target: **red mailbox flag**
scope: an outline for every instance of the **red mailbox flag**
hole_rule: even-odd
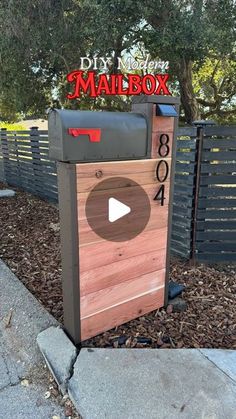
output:
[[[101,129],[99,128],[69,128],[68,130],[69,134],[75,137],[77,137],[80,135],[88,135],[90,140],[90,142],[100,142],[101,136]]]

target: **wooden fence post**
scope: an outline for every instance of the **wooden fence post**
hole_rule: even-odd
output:
[[[37,189],[37,182],[39,179],[38,172],[39,174],[38,167],[40,153],[39,148],[39,138],[38,127],[34,126],[32,127],[30,127],[30,140],[32,157],[33,175],[33,181],[34,189]]]
[[[3,174],[5,182],[9,181],[8,180],[8,169],[9,157],[9,153],[7,137],[7,128],[1,128],[1,146],[3,162]]]
[[[196,263],[196,243],[197,221],[198,208],[199,196],[200,185],[201,167],[202,155],[203,145],[204,129],[201,125],[197,127],[196,150],[196,163],[194,177],[194,195],[193,204],[192,223],[192,227],[191,248],[190,261],[194,266]]]

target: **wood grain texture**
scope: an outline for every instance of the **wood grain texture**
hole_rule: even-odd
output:
[[[156,194],[161,185],[156,179],[156,181],[146,185],[141,185],[143,189],[149,197],[150,201],[150,205],[155,211],[158,205],[160,211],[162,209],[160,203],[153,200]],[[86,202],[89,196],[89,192],[85,192],[81,193],[78,193],[79,216],[79,220],[87,219],[85,209]],[[138,188],[132,186],[129,189],[129,196],[130,206],[135,204],[135,208],[139,207],[137,200],[137,192]],[[113,196],[116,191],[115,189],[110,189],[108,190],[103,190],[94,192],[94,197],[99,197],[97,198],[103,197],[104,199]],[[166,198],[164,207],[168,206],[169,198],[169,194],[170,184],[169,179],[170,173],[165,183],[165,194]],[[98,201],[97,206],[98,218],[99,216],[99,209],[101,209]],[[124,188],[120,188],[121,193]],[[79,181],[78,186],[79,188]],[[166,212],[166,207],[165,210]]]
[[[115,306],[107,310],[102,311],[94,315],[81,320],[81,335],[83,341],[102,332],[110,329],[120,324],[122,324],[156,309],[163,306],[164,302],[164,283],[163,287],[157,290],[145,295],[139,296],[139,297]]]
[[[78,215],[80,270],[80,301],[81,323],[81,336],[82,340],[130,320],[144,313],[162,306],[164,302],[164,292],[169,193],[169,176],[165,183],[165,201],[164,206],[160,206],[160,201],[153,200],[160,187],[160,183],[156,177],[156,167],[160,159],[134,161],[93,163],[76,165]],[[144,230],[132,240],[124,242],[115,242],[107,241],[100,237],[92,230],[86,217],[85,205],[90,192],[98,183],[113,177],[125,177],[139,184],[145,191],[149,199],[151,211],[149,220]],[[113,195],[117,188],[122,189],[117,182],[109,184],[109,189],[103,189],[95,192],[96,211],[90,215],[100,229],[105,228],[108,221],[104,216],[98,215],[104,207],[99,203],[101,198],[103,202]],[[127,185],[125,191],[128,186],[129,207],[139,208],[141,214],[137,219],[126,223],[126,230],[133,229],[136,221],[139,225],[142,215],[142,202],[137,201],[137,186]],[[171,159],[167,158],[168,163],[171,164]],[[164,174],[164,167],[160,174]],[[102,175],[97,177],[96,173]],[[118,230],[117,235],[121,234]]]
[[[151,205],[151,215],[147,225],[142,233],[149,231],[150,238],[152,235],[151,231],[155,230],[160,231],[158,230],[164,231],[167,227],[168,218],[167,217],[167,213],[168,209],[164,206],[165,212],[160,210],[160,213],[157,213],[157,207]],[[80,227],[79,235],[80,249],[90,244],[100,243],[103,239],[94,232],[91,228],[86,218],[79,219],[79,229]],[[96,219],[97,226],[101,227],[105,227],[105,222],[98,216]],[[116,238],[119,237],[120,233],[118,230],[117,233],[112,237]],[[129,227],[131,230],[136,226],[131,224]],[[159,201],[156,201],[156,205],[161,208]],[[134,239],[137,240],[137,237]],[[168,194],[165,195],[168,196]],[[127,229],[128,232],[128,226]]]
[[[156,178],[156,169],[157,165],[161,158],[158,159],[133,161],[104,162],[77,164],[76,167],[78,182],[78,193],[89,192],[101,181],[108,179],[112,177],[125,177],[130,179],[136,182],[142,186],[148,184],[152,184],[157,181]],[[100,178],[97,178],[95,174],[100,172],[101,176]],[[164,159],[170,164],[171,160],[169,157],[168,159]],[[119,186],[116,181],[114,184],[115,188]],[[163,170],[159,172],[162,176]]]
[[[156,208],[158,202],[152,201],[155,196],[161,184],[156,180],[149,184],[145,185],[141,185],[143,189],[149,197],[151,206]],[[113,196],[116,190],[117,189],[110,189],[108,190],[94,191],[94,200],[97,196],[97,204],[98,214],[100,209],[99,201],[109,196]],[[85,205],[90,192],[84,193],[78,193],[78,198],[79,204],[81,208],[79,214],[80,219],[86,218],[84,209],[85,209]],[[136,209],[139,207],[139,203],[137,201],[137,193],[138,187],[131,186],[129,189],[129,197],[130,205],[131,209],[134,204]],[[165,185],[167,197],[168,198],[169,186],[169,180],[166,180]],[[124,188],[120,188],[121,194]],[[167,177],[169,178],[170,173]],[[168,204],[168,199],[166,200]],[[79,188],[79,181],[78,186]]]
[[[165,268],[157,272],[153,272],[143,275],[141,275],[136,278],[120,283],[118,283],[114,286],[109,286],[103,289],[87,295],[81,297],[81,319],[89,317],[99,312],[110,309],[114,306],[124,304],[124,303],[133,299],[138,298],[144,295],[147,295],[163,287],[163,283],[165,272]]]
[[[167,239],[167,232],[165,227],[164,229],[149,231],[145,230],[142,234],[138,236],[133,240],[118,243],[114,242],[109,242],[109,252],[107,252],[107,243],[104,239],[95,244],[91,243],[87,245],[80,247],[80,272],[82,273],[85,271],[97,268],[105,264],[109,265],[115,262],[136,256],[137,258],[144,253],[146,253],[165,248]]]
[[[154,105],[153,110],[153,125],[152,130],[153,132],[160,131],[164,132],[169,131],[173,131],[174,129],[174,117],[170,117],[156,116],[156,108]]]
[[[121,284],[127,283],[130,279],[138,277],[150,272],[155,272],[165,268],[166,249],[159,249],[153,251],[129,258],[124,259],[107,265],[104,260],[104,265],[90,270],[85,271],[80,273],[80,292],[81,296],[99,291],[99,290],[114,286],[123,283]]]

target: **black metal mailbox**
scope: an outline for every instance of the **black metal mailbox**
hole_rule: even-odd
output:
[[[85,162],[100,161],[119,160],[138,159],[147,158],[150,145],[148,147],[147,121],[144,115],[137,113],[115,112],[97,112],[83,111],[61,110],[52,110],[49,115],[48,125],[50,145],[50,157],[53,159],[66,162]],[[89,143],[93,143],[90,147]]]

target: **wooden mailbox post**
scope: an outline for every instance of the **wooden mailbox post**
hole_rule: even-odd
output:
[[[62,253],[62,272],[64,307],[64,324],[66,330],[76,344],[107,330],[163,306],[167,303],[168,289],[169,263],[175,145],[178,108],[178,99],[164,96],[140,96],[134,98],[131,113],[105,113],[105,122],[103,127],[102,112],[98,112],[93,122],[94,112],[56,111],[51,113],[49,119],[49,136],[51,157],[58,159],[58,176]],[[128,193],[121,201],[128,202],[132,213],[122,218],[128,222],[123,233],[120,219],[110,227],[104,203],[121,191]],[[66,149],[71,142],[73,149]],[[116,117],[120,119],[116,126]],[[76,145],[81,149],[76,151]]]

